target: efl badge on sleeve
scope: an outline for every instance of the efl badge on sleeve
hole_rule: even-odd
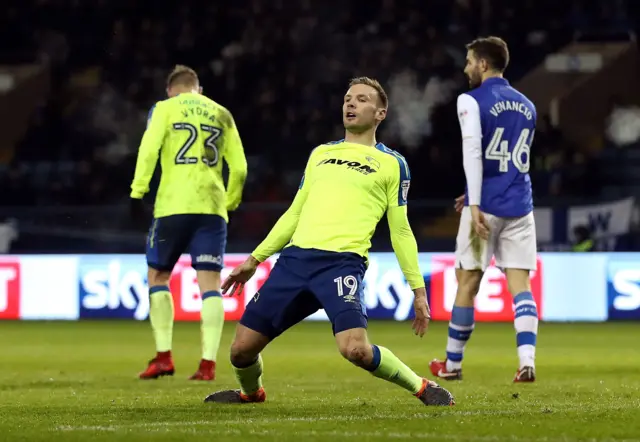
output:
[[[458,115],[459,115],[459,119],[461,127],[462,125],[463,127],[465,123],[465,119],[468,113],[466,109],[461,111],[460,111]]]
[[[406,202],[408,198],[408,194],[410,185],[410,181],[408,180],[403,180],[401,184],[402,194],[402,200]]]

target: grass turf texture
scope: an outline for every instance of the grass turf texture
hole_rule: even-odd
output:
[[[136,375],[154,353],[148,322],[106,321],[61,323],[0,322],[0,441],[38,440],[97,441],[180,440],[342,441],[436,440],[451,441],[533,441],[640,440],[640,324],[628,323],[588,324],[541,324],[538,346],[538,383],[531,385],[514,385],[511,381],[517,366],[514,331],[511,324],[478,324],[469,344],[464,368],[465,380],[460,383],[445,383],[458,400],[455,407],[428,408],[399,388],[380,380],[342,360],[336,349],[328,323],[303,323],[276,340],[264,353],[267,404],[230,406],[202,403],[205,396],[216,389],[237,388],[228,360],[228,350],[236,324],[226,323],[216,382],[195,383],[185,380],[196,368],[199,357],[199,324],[177,323],[174,336],[176,376],[155,381],[138,381]],[[447,324],[434,322],[423,340],[412,335],[409,323],[373,322],[369,325],[372,342],[388,347],[419,373],[427,374],[430,359],[443,356]]]

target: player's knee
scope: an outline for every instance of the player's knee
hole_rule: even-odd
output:
[[[221,291],[221,279],[219,271],[205,270],[197,270],[197,280],[200,287],[201,293],[212,291]]]
[[[349,341],[339,347],[340,352],[344,358],[359,367],[367,367],[371,364],[372,354],[371,346],[361,341]]]
[[[342,355],[348,360],[355,365],[362,367],[367,365],[366,363],[367,353],[364,345],[356,344],[347,347],[341,350]]]
[[[151,268],[149,268],[148,273],[148,283],[150,287],[157,286],[168,286],[170,281],[171,275],[171,271],[163,271]]]
[[[265,348],[269,341],[269,338],[264,335],[241,324],[238,324],[236,331],[236,335],[230,349],[230,358],[231,362],[235,367],[242,368],[251,365],[257,358],[260,352]]]
[[[241,368],[251,365],[255,360],[258,356],[259,352],[256,352],[253,347],[244,342],[234,341],[231,347],[230,352],[230,360],[233,366]]]
[[[531,286],[529,274],[529,270],[519,269],[506,269],[505,272],[507,279],[507,283],[509,292],[514,296],[520,293],[525,292],[531,292]]]
[[[483,274],[481,271],[470,271],[461,269],[457,269],[456,274],[458,282],[458,287],[456,297],[456,305],[461,305],[468,304],[473,305],[473,301],[479,290],[479,289]]]

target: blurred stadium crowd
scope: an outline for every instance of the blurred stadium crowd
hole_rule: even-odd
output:
[[[411,199],[451,198],[462,192],[464,184],[455,97],[468,88],[462,72],[466,52],[464,44],[479,35],[498,34],[509,42],[513,62],[506,75],[513,82],[543,60],[545,55],[570,41],[578,30],[613,28],[623,30],[630,26],[627,1],[615,0],[607,2],[536,0],[355,0],[348,2],[333,0],[241,0],[230,3],[199,1],[154,3],[124,0],[36,0],[10,3],[0,19],[1,63],[47,62],[51,69],[51,90],[38,109],[10,164],[0,170],[0,206],[113,204],[127,200],[136,152],[151,104],[163,98],[165,75],[175,63],[191,65],[199,73],[205,94],[229,108],[235,116],[249,161],[249,175],[244,202],[290,201],[310,150],[317,144],[342,137],[340,106],[348,78],[360,74],[379,78],[390,95],[390,112],[378,138],[407,157],[413,172]],[[536,197],[586,195],[597,186],[589,158],[585,158],[546,121],[537,129],[532,167]],[[273,220],[247,212],[244,224],[260,229],[259,225]]]

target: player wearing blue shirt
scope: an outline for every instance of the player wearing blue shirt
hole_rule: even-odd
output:
[[[465,195],[456,201],[457,210],[462,213],[456,244],[456,272],[458,287],[449,328],[446,361],[431,361],[430,368],[434,375],[449,380],[462,379],[461,365],[464,348],[474,328],[474,299],[479,289],[483,274],[494,256],[498,267],[506,273],[509,291],[514,295],[516,336],[520,363],[514,382],[533,382],[535,378],[535,349],[538,325],[537,306],[531,292],[529,273],[536,270],[536,241],[531,182],[529,174],[530,150],[536,125],[536,109],[532,102],[510,85],[503,75],[509,61],[509,51],[506,43],[498,37],[479,38],[468,45],[465,73],[473,90],[458,96],[457,109],[462,135],[464,169],[467,183]]]

